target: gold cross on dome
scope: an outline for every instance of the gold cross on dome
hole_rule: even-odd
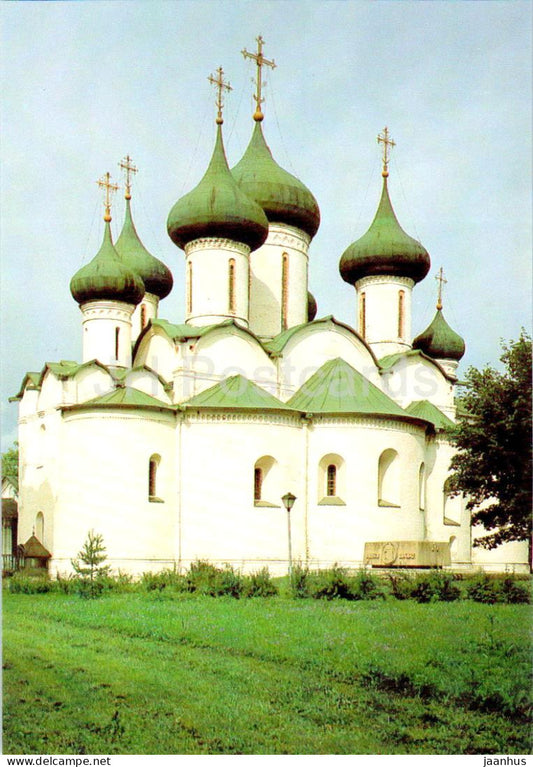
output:
[[[264,101],[261,95],[262,87],[265,83],[262,83],[262,67],[267,66],[273,69],[276,67],[275,61],[266,59],[263,55],[263,45],[264,41],[261,35],[256,38],[257,44],[257,53],[249,53],[246,48],[242,50],[243,57],[255,60],[257,66],[256,89],[256,93],[253,98],[256,102],[256,110],[253,116],[255,121],[262,121],[264,116],[261,110],[261,105]]]
[[[377,138],[377,142],[383,144],[383,165],[382,176],[386,178],[389,174],[388,169],[390,158],[390,149],[396,145],[394,141],[390,136],[389,132],[388,127],[385,127],[382,133],[379,134]]]
[[[438,299],[436,308],[439,310],[442,310],[442,290],[443,284],[447,284],[447,281],[444,277],[443,269],[444,268],[440,267],[439,272],[435,277],[439,284],[438,291]]]
[[[111,208],[111,194],[118,190],[118,185],[111,182],[110,178],[110,174],[111,173],[107,172],[104,177],[96,182],[100,188],[105,188],[105,197],[104,202],[105,210],[104,221],[111,221],[110,206]]]
[[[128,155],[119,163],[119,167],[124,170],[126,175],[125,192],[125,198],[129,200],[131,197],[131,174],[134,174],[138,172],[138,168],[133,165],[131,157]]]
[[[231,91],[233,87],[228,83],[224,82],[223,75],[224,73],[222,67],[218,67],[217,72],[218,78],[211,75],[208,78],[209,82],[217,87],[217,97],[216,101],[218,113],[217,114],[216,123],[221,125],[223,122],[222,112],[223,108],[223,90]]]

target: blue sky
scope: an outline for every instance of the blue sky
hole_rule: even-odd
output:
[[[418,334],[434,316],[437,269],[445,270],[444,312],[450,324],[467,339],[467,352],[460,369],[498,362],[501,338],[516,338],[522,326],[530,328],[531,290],[531,7],[529,2],[383,2],[259,0],[98,2],[5,2],[0,4],[2,56],[1,109],[2,145],[0,254],[2,307],[2,450],[16,437],[16,405],[6,403],[28,370],[40,370],[45,361],[81,358],[81,314],[68,289],[71,276],[98,251],[103,229],[101,195],[95,181],[108,171],[120,181],[119,160],[129,153],[139,169],[133,188],[133,215],[144,245],[172,269],[176,287],[161,305],[160,316],[175,322],[183,320],[183,254],[166,235],[166,217],[174,202],[200,180],[210,158],[215,134],[214,95],[206,77],[222,65],[234,89],[226,100],[224,135],[230,166],[239,160],[252,133],[253,64],[242,59],[242,48],[254,49],[258,33],[265,37],[265,55],[276,60],[277,68],[266,75],[264,133],[277,161],[309,186],[320,204],[322,223],[310,249],[310,286],[318,301],[319,316],[329,314],[354,325],[355,292],[339,278],[338,261],[345,248],[368,229],[379,199],[381,182],[377,134],[387,125],[395,142],[388,188],[402,228],[422,241],[432,257],[432,271],[414,292],[413,331]],[[123,218],[122,193],[115,198],[112,226],[117,237]]]

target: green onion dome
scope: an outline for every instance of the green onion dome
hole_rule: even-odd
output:
[[[173,278],[170,271],[163,262],[151,255],[141,242],[132,219],[130,199],[126,196],[126,210],[123,228],[115,245],[115,249],[121,258],[123,263],[142,278],[146,292],[157,296],[161,299],[166,297],[171,291],[173,284]]]
[[[202,237],[211,237],[224,238],[243,243],[254,250],[262,245],[268,235],[268,221],[260,207],[240,189],[229,170],[222,140],[221,123],[217,127],[217,136],[214,150],[208,169],[199,184],[190,192],[175,203],[168,216],[167,227],[169,236],[178,247],[183,248],[192,240]]]
[[[73,297],[80,304],[93,300],[102,299],[115,300],[136,305],[142,300],[145,290],[142,279],[130,268],[123,264],[113,244],[110,229],[110,221],[106,219],[103,241],[99,251],[91,261],[79,269],[70,281],[70,289]]]
[[[437,359],[460,360],[463,356],[465,352],[465,340],[450,328],[443,315],[441,308],[437,308],[437,311],[431,323],[426,330],[425,330],[413,340],[413,349],[419,349],[432,358]]]
[[[242,158],[232,170],[232,174],[243,191],[261,206],[270,222],[288,224],[303,230],[312,238],[316,233],[320,222],[320,211],[316,200],[307,187],[294,176],[283,169],[276,163],[263,135],[261,121],[256,121],[251,140]]]
[[[315,298],[312,293],[308,290],[307,297],[307,321],[311,322],[315,319],[317,312],[317,303]]]
[[[430,267],[430,256],[421,243],[405,233],[398,222],[389,197],[386,175],[384,176],[382,194],[378,209],[371,225],[366,233],[345,250],[340,260],[339,269],[343,279],[353,285],[361,278],[372,275],[388,275],[408,277],[419,283],[426,275]]]

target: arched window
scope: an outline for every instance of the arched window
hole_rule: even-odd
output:
[[[461,521],[463,502],[462,496],[453,494],[450,477],[445,482],[443,488],[443,522],[445,525],[456,526],[461,526]]]
[[[398,337],[403,340],[405,333],[405,291],[400,289],[398,299]]]
[[[282,329],[287,329],[288,325],[288,310],[289,288],[289,259],[288,254],[284,253],[282,257],[282,313]]]
[[[118,360],[119,358],[119,346],[120,328],[116,326],[115,331],[115,359]]]
[[[277,462],[272,456],[264,455],[255,462],[253,478],[254,505],[259,506],[279,506],[279,500],[281,496],[281,491],[278,479],[278,467]]]
[[[158,472],[161,459],[160,455],[154,454],[149,458],[148,477],[148,496],[150,501],[158,500]]]
[[[235,306],[236,302],[235,297],[235,259],[231,258],[229,261],[228,279],[229,283],[228,288],[228,296],[229,312],[234,314],[235,310]]]
[[[337,472],[337,468],[335,464],[329,464],[327,468],[327,482],[326,493],[328,497],[336,496]]]
[[[425,464],[421,463],[419,470],[419,508],[421,511],[425,511],[426,499],[426,487]]]
[[[192,311],[192,301],[193,279],[192,265],[191,261],[188,261],[187,266],[187,312],[189,315]]]
[[[363,291],[360,296],[359,303],[359,331],[361,336],[365,339],[366,333],[366,295]]]
[[[450,555],[451,559],[456,559],[458,551],[458,543],[457,536],[453,535],[449,538]]]
[[[320,459],[318,467],[318,505],[346,505],[342,497],[345,493],[344,481],[345,477],[344,466],[344,460],[339,454],[327,454]]]
[[[147,323],[146,309],[146,305],[145,304],[141,304],[140,313],[140,320],[141,330],[145,328]]]
[[[34,533],[37,539],[42,543],[44,542],[44,516],[43,512],[39,511],[36,516],[35,521]]]
[[[378,506],[385,507],[400,507],[400,472],[399,457],[397,451],[393,449],[386,449],[380,456],[378,463]]]

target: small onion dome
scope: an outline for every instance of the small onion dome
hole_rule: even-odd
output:
[[[225,238],[246,244],[253,250],[261,246],[268,235],[268,222],[261,208],[239,188],[229,170],[222,140],[221,124],[218,124],[216,143],[208,169],[199,184],[190,192],[175,203],[168,216],[167,229],[170,237],[178,247],[183,248],[192,240],[202,237],[216,237]]]
[[[463,338],[450,328],[444,317],[441,309],[439,307],[429,327],[425,330],[413,340],[413,349],[419,349],[432,358],[437,359],[460,360],[463,356],[465,352],[465,343]]]
[[[307,297],[307,321],[311,322],[315,319],[317,312],[317,303],[315,298],[312,293],[308,290]]]
[[[139,237],[132,219],[130,201],[127,197],[124,224],[120,235],[115,245],[115,249],[121,258],[123,263],[142,278],[146,292],[157,296],[161,299],[166,297],[171,291],[173,284],[173,278],[171,273],[164,263],[150,254],[144,246]]]
[[[386,177],[384,177],[382,194],[379,206],[373,221],[367,232],[345,250],[340,260],[339,268],[342,278],[347,282],[354,285],[361,278],[372,275],[390,275],[408,277],[419,283],[426,275],[430,267],[430,257],[421,243],[405,233],[398,222],[389,197]]]
[[[106,221],[103,241],[99,251],[94,258],[74,275],[70,283],[70,290],[75,300],[80,304],[91,300],[102,299],[116,300],[136,305],[141,301],[145,291],[142,279],[130,268],[123,264],[113,245],[110,228],[110,222]]]
[[[303,230],[312,238],[316,233],[320,222],[320,211],[316,200],[307,187],[294,176],[280,167],[275,161],[263,135],[261,122],[257,121],[249,144],[242,158],[232,170],[232,174],[243,191],[262,207],[269,221],[289,224]]]

